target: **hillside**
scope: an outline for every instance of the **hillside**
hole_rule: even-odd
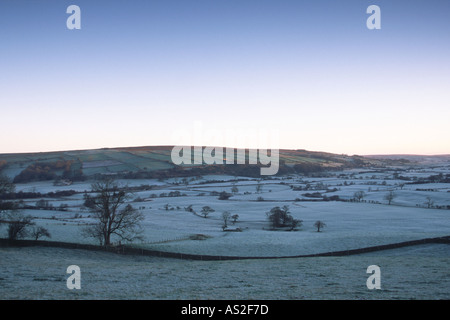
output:
[[[172,146],[148,146],[146,147],[110,148],[87,150],[14,154],[0,154],[0,171],[17,182],[39,181],[60,179],[79,180],[94,177],[99,174],[119,174],[128,178],[160,178],[176,176],[189,176],[209,174],[225,174],[247,176],[259,176],[259,165],[248,165],[248,153],[245,165],[195,165],[175,166],[171,160],[171,154]],[[382,167],[389,165],[401,165],[408,164],[410,160],[398,159],[381,159],[369,157],[343,155],[303,150],[280,150],[280,175],[297,172],[302,173],[308,173],[326,170],[335,170],[351,168]]]
[[[417,163],[422,165],[426,165],[443,164],[443,163],[450,164],[450,154],[438,155],[422,155],[400,154],[393,154],[389,155],[368,155],[364,157],[372,159],[377,159],[383,161],[390,160],[397,161],[402,160],[402,161],[406,160],[410,162]]]

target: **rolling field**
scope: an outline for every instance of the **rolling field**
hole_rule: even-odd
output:
[[[127,244],[139,248],[188,254],[251,257],[285,257],[354,249],[450,235],[450,183],[404,183],[396,169],[352,169],[313,176],[297,175],[277,176],[264,179],[223,175],[197,176],[185,178],[117,180],[121,185],[133,191],[129,203],[143,214],[143,240]],[[193,261],[141,256],[124,256],[110,253],[56,248],[0,248],[0,299],[328,299],[448,299],[450,294],[448,266],[450,255],[448,244],[428,244],[343,257],[296,258],[226,261]],[[94,221],[89,210],[83,206],[84,194],[90,192],[92,181],[76,182],[69,185],[55,185],[51,180],[17,184],[16,191],[47,193],[74,190],[72,195],[59,197],[43,196],[53,207],[40,210],[34,207],[39,198],[22,199],[22,213],[33,217],[35,223],[48,229],[51,235],[50,241],[97,244],[97,240],[82,236],[82,229]],[[276,206],[287,206],[291,215],[302,222],[294,231],[272,231],[266,213]],[[83,290],[69,291],[65,286],[65,267],[73,264],[79,265],[83,273]],[[450,173],[446,165],[426,168],[413,168],[400,172],[404,176],[424,178]],[[371,291],[366,288],[366,268],[370,265],[379,265],[382,271],[382,290]],[[240,232],[223,231],[223,211],[239,215],[235,222],[229,222],[230,230],[239,228]],[[327,225],[319,233],[313,225],[319,219]],[[102,161],[113,161],[95,158],[90,159],[93,170]],[[200,214],[205,205],[213,209],[206,218]],[[225,191],[232,196],[227,200],[219,200],[218,194]],[[390,205],[385,197],[389,192],[396,193]],[[364,198],[355,201],[355,193],[364,191]],[[0,231],[4,238],[7,232],[4,226]],[[66,205],[66,211],[59,210],[59,205]]]
[[[449,183],[398,186],[403,182],[387,174],[375,176],[359,176],[353,171],[347,171],[344,176],[332,176],[324,178],[294,176],[273,178],[265,180],[225,176],[208,176],[181,183],[181,179],[174,178],[163,181],[153,180],[120,180],[121,185],[132,187],[149,186],[133,193],[130,203],[144,215],[144,240],[135,242],[131,245],[155,250],[184,253],[229,256],[291,256],[345,250],[450,235],[450,210],[442,209],[450,205]],[[48,229],[52,235],[51,240],[69,242],[96,243],[94,239],[82,237],[81,232],[86,225],[93,222],[89,212],[83,205],[83,193],[90,191],[90,182],[75,183],[69,186],[55,186],[48,181],[17,185],[17,191],[39,191],[44,193],[53,191],[72,190],[78,192],[69,197],[57,198],[44,198],[57,207],[65,203],[69,211],[23,209],[24,213],[34,217],[36,223]],[[271,231],[266,213],[276,206],[288,206],[291,216],[302,221],[297,231]],[[230,229],[240,228],[241,232],[223,232],[222,214],[225,210],[238,216],[236,222],[229,222]],[[338,196],[341,201],[319,201],[306,195],[312,191],[331,196]],[[217,194],[224,191],[231,193],[233,187],[237,188],[229,200],[219,200]],[[327,226],[318,233],[313,224],[319,220],[325,222]],[[360,201],[353,201],[354,193],[363,190],[366,196]],[[200,213],[205,205],[214,209],[205,219]],[[396,193],[390,206],[384,198],[390,190]],[[432,198],[434,205],[430,209],[426,205],[427,198]],[[192,236],[201,234],[203,240],[190,240]],[[32,207],[36,200],[23,201]],[[311,190],[297,191],[300,186]],[[190,205],[193,213],[185,210]]]
[[[441,299],[448,300],[450,296],[450,275],[448,268],[450,261],[450,245],[426,245],[344,257],[303,258],[274,260],[247,260],[214,262],[181,260],[139,256],[122,256],[111,253],[52,248],[0,248],[0,299],[71,299],[116,299],[195,300],[199,299],[238,300],[266,299],[297,300],[311,299],[316,300],[344,300]],[[72,264],[79,265],[81,272],[81,290],[69,290],[66,286],[66,268]],[[368,276],[366,270],[369,265],[378,265],[381,270],[381,290],[367,290],[366,283]]]

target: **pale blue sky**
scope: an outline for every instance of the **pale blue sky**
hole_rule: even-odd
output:
[[[193,132],[194,122],[200,122],[205,130],[214,129],[224,133],[231,128],[252,128],[256,130],[278,130],[280,148],[304,149],[353,154],[406,153],[437,154],[450,153],[450,1],[372,1],[350,0],[336,1],[230,0],[115,1],[0,0],[0,107],[2,119],[0,153],[27,152],[129,146],[181,144],[173,136],[180,129]],[[368,30],[366,8],[373,3],[381,7],[381,30]],[[71,3],[81,7],[81,30],[68,30],[66,9]]]

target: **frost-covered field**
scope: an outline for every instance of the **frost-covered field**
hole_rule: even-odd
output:
[[[270,260],[204,261],[192,261],[139,256],[124,256],[111,253],[53,248],[0,248],[0,299],[189,299],[242,299],[281,299],[285,300],[308,299],[450,299],[450,273],[448,267],[450,260],[450,246],[445,244],[417,246],[346,257],[295,258]],[[66,288],[67,267],[73,264],[79,265],[81,272],[81,290],[70,290]],[[366,286],[366,281],[369,276],[366,272],[368,265],[379,265],[381,272],[381,290],[369,290]]]
[[[174,178],[162,181],[152,180],[120,180],[122,184],[134,187],[149,186],[133,193],[132,205],[144,214],[144,240],[133,245],[157,250],[196,254],[231,256],[287,256],[345,250],[412,240],[450,235],[450,183],[438,183],[410,184],[399,178],[399,174],[394,171],[364,171],[351,170],[317,177],[294,176],[269,178],[265,180],[230,176],[210,176],[184,179]],[[92,222],[89,211],[83,208],[83,192],[90,190],[90,182],[78,183],[68,186],[54,186],[52,182],[38,182],[16,186],[18,190],[45,193],[66,190],[78,191],[73,196],[58,198],[44,198],[56,207],[67,203],[69,211],[25,209],[24,213],[36,217],[35,222],[47,228],[52,234],[51,240],[71,242],[95,243],[94,239],[82,237],[81,232],[85,225]],[[272,207],[288,205],[293,218],[302,220],[302,224],[298,231],[270,231],[266,214]],[[223,232],[222,214],[225,210],[240,216],[235,223],[229,223],[230,228],[240,228],[243,232]],[[438,169],[418,169],[417,175],[422,178],[446,172],[446,167]],[[336,196],[345,201],[314,201],[313,193],[329,197]],[[314,224],[317,220],[325,221],[326,226],[321,233],[316,232]],[[215,210],[205,218],[201,217],[201,210],[206,205]],[[219,200],[218,193],[224,191],[234,195],[228,200]],[[365,192],[362,201],[350,201],[359,190]],[[190,235],[205,235],[206,240],[189,240]],[[385,198],[391,190],[395,195],[390,206]],[[32,205],[39,199],[25,200],[27,205]],[[415,173],[409,171],[400,174],[416,177]],[[184,210],[190,205],[197,214]]]
[[[141,188],[133,194],[130,203],[144,214],[144,240],[131,245],[157,250],[205,255],[277,257],[345,250],[433,237],[450,235],[450,184],[433,182],[421,183],[409,183],[448,172],[447,166],[397,172],[393,170],[353,170],[325,174],[319,177],[298,176],[273,177],[264,180],[244,177],[212,176],[159,180],[120,180],[122,184]],[[123,256],[100,252],[47,248],[0,248],[0,298],[75,299],[109,298],[126,299],[205,299],[310,299],[448,299],[450,294],[448,266],[450,254],[449,245],[427,245],[341,258],[321,258],[211,262],[188,261],[134,256]],[[90,182],[81,182],[66,186],[55,186],[51,181],[16,185],[17,191],[46,193],[60,191],[74,190],[75,194],[57,198],[49,196],[44,197],[54,207],[43,210],[31,209],[40,198],[23,199],[23,213],[34,217],[36,224],[47,228],[53,236],[48,240],[85,243],[96,243],[94,239],[83,237],[80,230],[93,221],[90,212],[83,205],[83,193],[90,190]],[[271,231],[266,214],[273,207],[287,205],[293,217],[303,221],[297,231]],[[78,264],[83,269],[83,290],[74,292],[65,288],[65,268],[72,264]],[[367,265],[378,264],[383,271],[383,291],[368,291],[365,285]],[[230,228],[240,228],[242,232],[224,232],[222,215],[224,211],[240,215],[235,223],[229,222]],[[316,232],[314,224],[319,219],[327,224],[321,232]],[[205,218],[200,215],[204,205],[215,209]],[[219,200],[218,194],[223,191],[233,194],[228,200]],[[357,191],[365,192],[360,202],[353,200]],[[386,195],[392,191],[396,195],[389,206]],[[339,197],[339,201],[323,201],[323,197]],[[204,240],[193,240],[188,237],[200,234]],[[54,210],[63,204],[67,206],[67,211]],[[196,214],[185,210],[190,205]],[[0,231],[4,238],[6,230],[4,226]]]
[[[267,228],[264,212],[279,204],[268,202],[248,204],[234,203],[214,203],[212,207],[239,213],[241,221],[237,225],[244,227],[243,232],[224,233],[220,228],[220,217],[216,217],[212,214],[210,218],[204,219],[185,212],[179,212],[159,213],[167,217],[148,221],[148,230],[154,229],[165,230],[172,228],[172,234],[186,234],[185,226],[197,233],[212,235],[210,239],[202,241],[182,241],[165,243],[151,246],[163,250],[176,251],[189,253],[250,256],[264,255],[269,256],[306,254],[351,249],[375,245],[432,237],[447,235],[450,229],[450,222],[449,211],[429,209],[424,215],[424,209],[408,208],[367,204],[338,202],[334,203],[319,202],[315,203],[290,203],[291,213],[295,217],[303,220],[303,226],[296,232],[270,231],[262,228]],[[326,221],[327,225],[323,232],[317,233],[313,225],[316,220]],[[178,215],[187,215],[180,226]]]

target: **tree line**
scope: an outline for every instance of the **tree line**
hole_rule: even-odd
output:
[[[35,181],[44,181],[60,179],[67,179],[73,181],[83,181],[85,178],[82,171],[80,164],[72,160],[58,160],[60,161],[46,162],[37,162],[30,165],[19,173],[13,180],[14,183],[23,183]]]

